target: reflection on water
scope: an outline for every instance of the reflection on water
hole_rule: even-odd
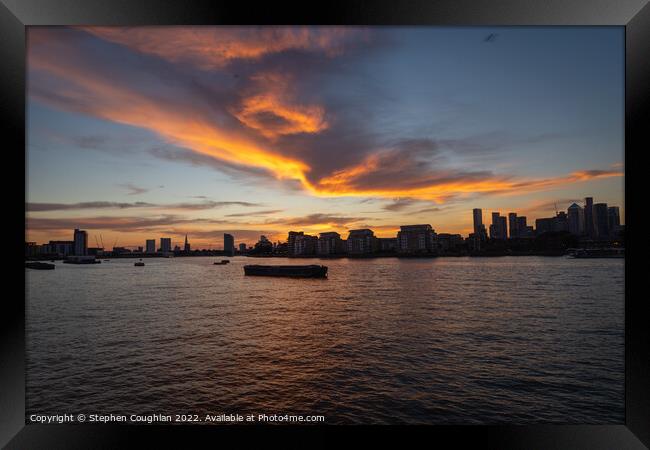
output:
[[[27,284],[27,414],[34,413],[211,413],[324,414],[328,423],[624,423],[624,264],[623,260],[577,260],[536,257],[341,260],[299,260],[329,266],[329,280],[244,277],[242,266],[252,259],[235,257],[229,265],[213,266],[213,258],[146,259],[146,267],[133,267],[133,260],[115,260],[92,266],[58,265],[55,271],[28,271]],[[269,259],[262,263],[287,264],[287,259]]]

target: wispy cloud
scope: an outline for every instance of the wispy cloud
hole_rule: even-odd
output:
[[[115,209],[140,208],[154,208],[176,210],[205,210],[222,208],[231,206],[252,207],[258,207],[262,204],[240,201],[214,201],[208,200],[197,203],[185,203],[159,204],[144,202],[135,202],[131,203],[125,202],[96,201],[73,203],[40,203],[34,202],[30,203],[26,203],[26,211],[31,212],[61,211],[76,210]]]

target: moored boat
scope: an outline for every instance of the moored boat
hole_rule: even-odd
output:
[[[246,265],[244,268],[245,275],[260,276],[290,277],[311,278],[327,278],[327,266],[317,265]]]
[[[42,262],[26,262],[25,265],[26,268],[34,269],[39,270],[52,270],[56,268],[55,264],[53,264]]]
[[[215,265],[223,265],[228,264],[231,262],[228,260],[221,260],[220,262],[216,262],[212,263]]]
[[[625,258],[625,248],[595,248],[593,249],[570,249],[567,253],[570,257],[575,258],[581,259],[592,258]]]
[[[135,262],[134,265],[135,266],[139,266],[137,267],[144,266],[145,266],[145,263],[141,261],[137,261],[139,262]]]
[[[29,262],[25,262],[25,267],[26,269],[47,270],[54,270],[55,266],[54,264],[46,263],[38,261],[33,261]]]

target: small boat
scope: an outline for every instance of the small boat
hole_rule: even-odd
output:
[[[34,269],[39,270],[54,270],[56,266],[53,264],[42,262],[26,262],[25,265],[26,268]]]
[[[141,261],[137,261],[139,262],[135,262],[134,265],[135,266],[139,266],[137,267],[144,266],[145,266],[145,263]]]
[[[265,265],[246,265],[244,268],[245,275],[260,276],[290,277],[311,278],[327,278],[327,266],[317,265],[275,265],[271,266]]]
[[[102,261],[96,259],[95,256],[68,256],[63,262],[63,263],[70,264],[100,264],[101,262]]]
[[[212,263],[215,265],[223,265],[228,264],[231,262],[228,260],[221,260],[220,262],[216,262]]]
[[[625,248],[595,248],[593,249],[568,249],[567,254],[572,258],[582,259],[601,258],[625,258]]]

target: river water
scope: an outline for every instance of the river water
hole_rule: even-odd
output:
[[[554,423],[624,423],[624,261],[611,259],[588,260],[545,257],[299,260],[301,264],[326,264],[329,268],[329,279],[290,279],[243,276],[243,265],[252,263],[275,264],[296,263],[282,258],[258,260],[236,256],[229,265],[212,265],[220,257],[146,258],[146,267],[134,267],[132,258],[85,266],[59,263],[54,271],[28,271],[26,304],[27,372],[26,414],[296,414],[325,416],[325,423],[511,424]]]

